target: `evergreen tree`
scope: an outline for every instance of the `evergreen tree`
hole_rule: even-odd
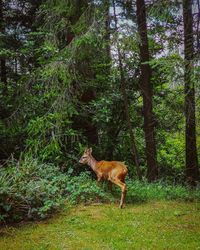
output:
[[[192,3],[191,0],[183,0],[183,11],[184,33],[184,43],[185,65],[185,72],[184,76],[185,86],[185,106],[186,128],[185,132],[186,146],[185,152],[186,156],[186,173],[187,181],[192,185],[196,185],[196,183],[199,179],[199,174],[198,161],[196,141],[196,128],[195,105],[195,94],[194,71],[194,50],[193,27]]]
[[[153,181],[153,180],[157,179],[158,173],[156,154],[155,130],[155,122],[153,116],[153,106],[152,102],[153,94],[153,90],[151,78],[151,69],[149,63],[150,58],[149,51],[147,32],[146,9],[144,0],[136,0],[137,10],[137,16],[138,30],[140,38],[140,47],[139,45],[140,50],[141,70],[141,75],[140,86],[143,98],[143,104],[144,124],[144,128],[146,148],[147,168],[147,177],[149,181]]]

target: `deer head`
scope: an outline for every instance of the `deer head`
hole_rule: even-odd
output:
[[[86,148],[81,158],[80,157],[79,163],[84,164],[88,164],[90,157],[91,159],[92,148]]]

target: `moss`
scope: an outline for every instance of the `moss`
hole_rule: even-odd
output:
[[[150,202],[142,204],[127,205],[125,209],[120,210],[116,205],[95,204],[88,206],[79,205],[63,212],[53,218],[46,221],[26,224],[17,228],[13,227],[4,228],[0,230],[2,236],[0,240],[0,249],[13,250],[59,250],[70,249],[74,250],[79,249],[83,250],[114,249],[178,249],[182,250],[187,249],[198,249],[200,240],[200,203],[189,203],[173,201],[162,201],[158,202]]]

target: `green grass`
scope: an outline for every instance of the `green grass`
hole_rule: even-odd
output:
[[[113,249],[178,249],[182,250],[187,249],[200,249],[200,203],[189,202],[165,201],[155,201],[146,203],[126,205],[125,209],[119,210],[116,204],[95,204],[87,206],[81,205],[67,209],[61,213],[46,221],[36,222],[26,224],[22,224],[17,227],[7,227],[0,229],[0,249],[5,250],[59,250],[70,249],[74,250],[79,249],[84,250]]]

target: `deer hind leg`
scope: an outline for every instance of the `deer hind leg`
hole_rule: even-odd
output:
[[[116,179],[111,179],[111,183],[112,182],[121,188],[121,198],[119,207],[122,208],[124,203],[124,201],[126,194],[127,190],[126,188],[126,184],[121,181],[122,180]]]

